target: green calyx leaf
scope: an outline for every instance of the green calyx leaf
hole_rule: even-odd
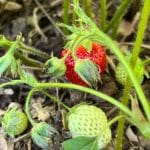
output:
[[[7,53],[3,56],[0,58],[0,77],[4,72],[4,70],[5,72],[7,68],[12,65],[12,63],[14,60],[14,55],[13,57],[14,53],[14,52],[18,46],[18,42],[14,42],[10,48],[9,48]]]
[[[40,122],[40,123],[35,124],[32,129],[31,132],[31,136],[35,144],[39,146],[41,148],[48,148],[50,144],[52,141],[52,139],[55,133],[56,134],[57,132],[55,128],[54,128],[50,125],[44,122]]]
[[[55,75],[53,76],[59,77],[64,75],[66,71],[66,67],[65,63],[63,59],[60,59],[56,57],[55,57],[51,58],[51,59],[47,61],[45,65],[48,66],[48,71],[47,69],[48,74]]]
[[[27,127],[28,123],[28,120],[25,114],[25,112],[24,114],[21,110],[17,110],[17,108],[13,108],[11,109],[7,112],[5,114],[3,118],[2,119],[2,124],[6,132],[10,137],[15,137],[13,136],[19,135],[25,131]]]
[[[75,72],[79,75],[81,79],[89,85],[89,86],[94,87],[98,84],[97,83],[100,79],[100,74],[98,69],[96,65],[97,64],[95,64],[89,59],[78,59],[75,63],[75,69],[74,67]]]
[[[64,143],[63,141],[63,146],[64,150],[98,150],[98,146],[97,137],[88,137],[80,136],[82,137],[78,137],[65,141]]]
[[[85,39],[82,43],[82,45],[86,48],[89,53],[91,52],[92,48],[92,41],[88,39]]]

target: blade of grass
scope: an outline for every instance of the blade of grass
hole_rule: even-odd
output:
[[[122,0],[120,6],[119,7],[113,16],[113,17],[106,27],[105,26],[104,32],[106,32],[106,33],[115,26],[116,23],[118,23],[118,21],[122,18],[130,4],[131,4],[132,0]]]

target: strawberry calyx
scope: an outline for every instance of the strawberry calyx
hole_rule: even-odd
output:
[[[89,59],[79,59],[75,61],[75,65],[74,69],[75,71],[79,76],[82,80],[90,86],[93,87],[91,86],[95,87],[96,86],[98,81],[100,80],[100,76],[99,71],[96,64],[95,64]]]
[[[45,65],[49,67],[48,68],[47,73],[53,75],[57,77],[63,76],[64,75],[66,71],[66,67],[65,63],[63,59],[60,59],[56,57],[52,57],[54,58],[49,59],[46,63]]]
[[[57,134],[57,133],[56,129],[51,126],[51,125],[44,122],[39,122],[41,123],[36,123],[33,127],[31,131],[31,135],[33,142],[37,144],[40,148],[48,149],[50,146],[51,141],[52,143],[52,139],[55,134]]]

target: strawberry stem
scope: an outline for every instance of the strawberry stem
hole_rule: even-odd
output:
[[[35,86],[35,88],[40,89],[50,88],[55,87],[62,88],[66,88],[79,90],[84,92],[92,94],[107,101],[111,103],[120,109],[129,116],[132,117],[132,112],[127,108],[129,107],[126,107],[117,100],[111,97],[100,92],[98,92],[95,90],[85,87],[78,85],[66,83],[37,83]]]
[[[115,117],[107,123],[109,124],[107,125],[112,126],[112,124],[113,124],[119,120],[125,117],[124,115],[119,115]]]

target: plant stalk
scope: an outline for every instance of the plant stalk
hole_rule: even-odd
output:
[[[46,88],[50,88],[54,87],[63,88],[74,89],[88,93],[92,94],[107,101],[111,103],[120,109],[130,117],[132,117],[132,112],[126,107],[115,99],[111,97],[100,92],[98,92],[95,90],[85,87],[73,84],[65,83],[37,83],[35,86],[35,88],[39,89],[44,88],[42,89]]]
[[[107,21],[106,17],[107,19],[107,13],[106,0],[102,0],[98,1],[100,2],[100,22],[102,30],[104,30],[106,25],[106,19]]]

